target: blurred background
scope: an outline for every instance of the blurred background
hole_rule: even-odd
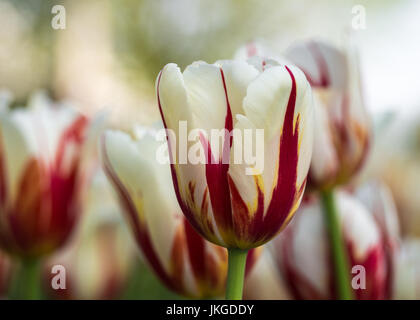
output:
[[[420,92],[417,78],[420,73],[419,53],[420,49],[420,0],[377,0],[337,1],[327,0],[307,1],[259,0],[75,0],[63,1],[41,0],[0,0],[0,89],[8,90],[14,98],[13,105],[24,105],[31,94],[40,89],[46,90],[54,100],[72,100],[82,112],[92,115],[103,109],[108,109],[113,127],[129,128],[135,123],[150,124],[159,119],[155,100],[154,83],[159,70],[167,63],[175,62],[182,68],[196,60],[213,61],[232,58],[239,47],[250,41],[259,41],[280,54],[294,42],[314,38],[340,45],[346,32],[352,30],[360,53],[362,77],[367,106],[373,116],[376,130],[375,146],[364,176],[378,176],[390,186],[397,205],[403,237],[410,239],[420,236],[420,196],[419,192],[420,170]],[[164,289],[135,252],[133,256],[123,261],[124,274],[114,297],[135,298],[174,298],[178,297]],[[366,29],[351,30],[354,5],[362,5],[366,11]],[[65,29],[54,30],[51,25],[54,14],[50,12],[54,5],[63,5],[66,11]],[[111,218],[113,224],[120,224],[118,208],[114,208],[117,218]],[[0,271],[11,267],[0,258]],[[134,246],[131,238],[119,240]],[[0,278],[0,289],[8,278]],[[95,296],[90,290],[87,298]],[[101,227],[101,234],[109,232]],[[108,223],[109,218],[100,218]]]
[[[0,86],[10,89],[18,101],[24,101],[31,92],[38,88],[47,88],[55,98],[70,98],[78,101],[83,108],[91,112],[103,107],[111,108],[116,121],[126,122],[132,120],[146,122],[154,120],[158,114],[154,104],[154,81],[159,70],[168,62],[175,62],[182,68],[196,60],[211,62],[224,58],[231,58],[238,47],[251,40],[260,40],[280,53],[294,42],[310,38],[317,38],[339,44],[345,31],[350,29],[353,17],[352,8],[356,5],[364,5],[366,16],[366,28],[354,31],[360,51],[367,103],[373,113],[391,110],[401,112],[414,112],[420,100],[420,92],[414,84],[420,68],[418,60],[420,29],[419,25],[420,3],[414,0],[327,1],[233,0],[222,1],[166,0],[98,0],[82,1],[18,0],[8,1],[0,0]],[[66,29],[55,30],[51,27],[52,7],[59,4],[66,8]]]

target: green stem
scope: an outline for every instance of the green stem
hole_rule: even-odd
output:
[[[40,270],[41,265],[39,259],[23,259],[20,264],[19,269],[15,276],[14,282],[11,289],[10,296],[11,299],[28,300],[37,300],[41,299],[41,268]]]
[[[339,299],[344,300],[353,300],[353,292],[351,286],[350,271],[349,262],[346,249],[344,243],[341,232],[341,227],[338,218],[338,214],[333,190],[330,190],[322,192],[322,198],[328,231],[330,239],[330,243],[334,262],[334,272],[336,279],[336,287]]]
[[[247,256],[248,250],[244,250],[232,248],[228,249],[228,270],[226,290],[226,300],[242,300],[243,288],[244,281],[246,260]]]

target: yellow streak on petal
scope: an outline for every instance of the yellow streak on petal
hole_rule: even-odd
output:
[[[261,175],[253,175],[255,183],[257,193],[252,204],[251,203],[247,203],[248,211],[250,215],[250,218],[252,218],[255,214],[258,209],[258,204],[259,196],[258,189],[264,194],[265,194],[264,183],[263,179]],[[256,172],[258,171],[253,171]]]
[[[179,189],[181,193],[181,197],[193,214],[195,220],[203,232],[206,236],[206,240],[222,245],[221,241],[216,235],[214,231],[209,228],[209,224],[212,221],[203,220],[202,212],[201,203],[196,203],[196,200],[191,193],[189,184],[191,184],[194,191],[196,183],[194,180],[190,180],[189,183],[184,186],[181,186],[178,179]],[[207,195],[206,201],[210,201],[209,195]],[[210,202],[207,206],[207,210],[210,210]],[[177,166],[175,170],[178,178]],[[207,211],[207,218],[209,214]],[[218,231],[221,232],[221,230]]]
[[[138,218],[139,223],[143,226],[146,224],[144,212],[144,203],[142,194],[141,193],[133,199],[134,206],[135,206]]]
[[[288,224],[296,212],[299,207],[300,203],[300,201],[298,201],[302,198],[303,194],[303,192],[300,198],[300,199],[295,199],[294,205],[293,206],[288,215],[284,221],[282,226],[281,227],[278,233],[280,233]],[[295,189],[297,190],[301,189],[299,188]]]
[[[301,144],[304,134],[303,136],[304,126],[300,126],[297,132],[298,136],[298,157],[299,159],[299,154],[301,146]],[[300,114],[297,116],[300,117]]]

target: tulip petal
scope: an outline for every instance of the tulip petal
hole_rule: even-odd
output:
[[[212,129],[221,129],[225,128],[225,121],[228,112],[227,103],[228,95],[225,82],[224,75],[221,68],[215,65],[203,63],[197,63],[191,65],[186,68],[183,74],[188,97],[189,106],[193,116],[193,126],[202,130],[209,134]],[[219,151],[214,150],[214,153],[219,154]]]
[[[223,69],[214,65],[202,64],[192,65],[185,70],[184,75],[187,85],[189,93],[189,100],[194,111],[199,113],[194,120],[204,117],[194,123],[205,132],[211,133],[211,130],[221,129],[225,130],[220,143],[215,148],[212,140],[203,135],[199,136],[206,154],[207,161],[206,166],[206,180],[214,218],[223,241],[227,242],[231,237],[229,234],[232,229],[231,207],[227,174],[229,166],[230,150],[232,143],[232,137],[229,135],[233,128],[232,112]],[[208,122],[205,127],[201,127],[201,123]],[[208,92],[207,89],[213,89]]]
[[[304,143],[305,149],[311,146],[311,119],[304,131],[299,129],[301,118],[311,117],[311,102],[310,89],[303,74],[297,68],[280,66],[270,68],[261,75],[249,86],[247,95],[244,102],[244,107],[248,117],[256,128],[263,128],[268,135],[265,139],[265,147],[269,150],[279,150],[276,157],[264,159],[266,166],[263,175],[252,182],[250,177],[242,177],[237,167],[231,171],[232,182],[230,186],[233,204],[237,211],[233,213],[235,217],[242,216],[242,223],[238,219],[237,230],[240,234],[246,234],[248,238],[246,242],[255,243],[264,243],[276,234],[290,219],[296,210],[302,196],[306,181],[306,173],[302,175],[298,185],[298,169],[302,169],[304,173],[309,169],[309,159],[299,164],[299,149],[302,145],[302,137],[305,137]],[[282,124],[282,128],[278,127],[278,132],[274,133],[276,122]],[[255,188],[243,188],[245,184],[255,185]],[[241,230],[240,224],[247,225],[247,230]],[[272,119],[282,116],[281,121]],[[261,110],[257,111],[257,105],[261,105]],[[308,158],[308,154],[303,154],[304,158]],[[247,124],[243,117],[242,123]],[[263,155],[270,155],[266,151]],[[241,188],[236,186],[236,181]],[[254,207],[253,211],[248,209]]]
[[[116,187],[125,207],[129,206],[131,210],[126,210],[130,214],[129,219],[135,231],[136,238],[145,253],[156,269],[160,269],[159,264],[169,274],[172,248],[167,244],[173,242],[177,226],[182,222],[182,215],[175,216],[171,211],[174,206],[171,202],[177,202],[172,192],[166,192],[162,190],[168,190],[167,179],[162,183],[160,177],[154,175],[156,163],[154,158],[146,158],[157,151],[151,147],[150,141],[144,140],[138,143],[134,142],[126,133],[107,131],[103,138],[103,147],[102,151],[107,172]],[[160,169],[169,174],[167,166],[161,165]],[[166,198],[155,199],[164,193]],[[138,170],[139,166],[148,169]]]
[[[2,199],[8,203],[3,203],[3,206],[10,207],[15,201],[24,169],[28,164],[30,160],[34,155],[35,151],[33,145],[33,136],[19,124],[14,115],[10,116],[5,113],[0,113],[0,136],[1,140],[0,145],[0,154],[2,165],[1,171],[2,171],[1,191]]]
[[[232,115],[234,118],[236,114],[244,114],[243,105],[243,100],[246,96],[248,85],[257,77],[259,73],[257,69],[251,65],[243,61],[234,61],[229,60],[225,61],[220,61],[215,63],[220,65],[223,71],[229,103],[231,108]]]
[[[165,128],[174,130],[177,134],[179,127],[179,121],[187,121],[188,125],[192,125],[192,120],[190,115],[191,109],[188,102],[187,93],[182,73],[177,65],[172,63],[165,66],[160,73],[156,81],[156,87],[158,98],[159,106]]]
[[[217,227],[215,225],[212,209],[209,205],[208,190],[207,183],[205,179],[205,164],[191,164],[186,158],[184,164],[182,160],[177,158],[177,153],[180,148],[174,139],[177,139],[179,143],[186,143],[185,149],[189,150],[194,143],[199,143],[201,148],[201,141],[181,141],[187,137],[172,136],[171,133],[168,137],[168,146],[171,163],[171,173],[176,196],[183,212],[188,220],[194,227],[198,231],[206,230],[213,234],[215,238],[219,238]],[[165,129],[169,129],[174,130],[175,135],[179,134],[180,121],[185,121],[188,126],[194,128],[189,106],[183,77],[178,67],[173,64],[168,64],[160,73],[156,82],[156,88],[159,108]],[[207,210],[200,210],[204,208]]]
[[[286,57],[289,59],[303,71],[311,85],[315,87],[331,87],[337,89],[344,89],[347,83],[348,73],[345,55],[337,49],[321,42],[310,41],[310,42],[299,44],[292,47],[286,52]]]
[[[283,124],[289,98],[292,87],[292,81],[290,75],[284,66],[276,66],[268,69],[262,73],[249,85],[247,94],[244,100],[244,106],[245,114],[248,118],[257,128],[266,130],[264,132],[266,140],[269,140],[278,134]],[[300,95],[301,90],[305,91],[309,88],[303,73],[296,68],[290,67],[292,70],[297,82],[296,85]],[[297,114],[294,114],[294,121],[296,121]]]

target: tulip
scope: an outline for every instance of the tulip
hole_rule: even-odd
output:
[[[324,43],[316,41],[311,41],[293,46],[285,54],[286,58],[299,67],[305,74],[313,89],[315,104],[315,132],[313,156],[308,181],[308,187],[320,189],[330,189],[337,185],[345,184],[359,172],[365,162],[371,142],[370,120],[365,108],[357,56],[352,48],[343,51]]]
[[[222,294],[225,286],[227,267],[227,253],[225,249],[206,241],[199,235],[195,231],[182,215],[171,181],[171,174],[168,165],[159,162],[154,158],[161,144],[155,138],[156,132],[150,129],[137,129],[130,135],[117,131],[106,131],[102,138],[101,151],[103,164],[108,177],[116,190],[128,221],[144,257],[155,273],[166,286],[177,293],[193,298],[216,297]],[[256,256],[252,254],[249,258],[251,265]]]
[[[330,255],[326,221],[320,199],[314,195],[310,195],[303,202],[295,219],[274,242],[274,254],[280,270],[293,297],[299,299],[336,299],[340,297],[335,283],[334,268]],[[358,299],[384,299],[387,294],[388,268],[386,256],[384,250],[384,242],[379,229],[372,216],[361,202],[354,197],[339,191],[336,195],[336,201],[338,209],[338,218],[346,250],[350,263],[348,274],[353,274],[351,285],[354,296]]]
[[[255,59],[251,62],[224,61],[213,64],[201,62],[192,64],[182,73],[175,64],[167,64],[158,75],[156,86],[159,109],[166,129],[174,130],[175,136],[168,136],[172,178],[177,198],[183,213],[194,228],[209,241],[230,249],[231,265],[238,265],[237,279],[242,278],[244,261],[248,249],[257,247],[267,242],[287,225],[299,205],[306,183],[312,148],[312,99],[310,87],[302,72],[294,66],[281,65],[272,60]],[[177,147],[176,141],[181,139],[179,129],[182,120],[198,132],[196,141],[205,155],[204,161],[197,163],[176,161]],[[242,146],[242,139],[231,132],[235,130],[245,134],[245,129],[255,133],[258,129],[264,130],[264,139],[255,148],[259,156],[263,156],[263,169],[257,165],[258,159],[252,164],[253,173],[249,174],[245,164],[236,158],[236,148]],[[224,130],[221,149],[212,134],[211,130]],[[188,147],[195,147],[196,143],[188,141]],[[250,148],[249,141],[245,141],[244,148]],[[241,293],[242,287],[239,283],[236,291]]]
[[[43,96],[37,95],[32,99],[28,109],[18,108],[11,110],[4,106],[0,112],[0,246],[9,253],[18,256],[24,260],[22,271],[26,270],[28,278],[21,276],[22,281],[37,281],[35,276],[39,258],[49,254],[63,245],[69,237],[78,219],[81,200],[86,183],[89,167],[83,155],[85,154],[89,121],[86,117],[63,105],[55,105]],[[27,283],[20,290],[31,287]]]
[[[315,131],[313,155],[308,180],[308,188],[322,191],[322,197],[325,214],[327,218],[338,289],[340,298],[347,299],[351,298],[348,275],[346,271],[349,258],[345,254],[342,236],[338,227],[336,208],[334,197],[334,187],[350,182],[362,168],[368,153],[371,139],[370,120],[364,105],[358,60],[353,48],[349,45],[346,50],[341,50],[327,44],[316,41],[311,41],[293,46],[285,54],[286,58],[301,68],[313,88],[315,112]]]
[[[386,297],[390,299],[393,295],[394,276],[396,265],[396,261],[399,248],[400,237],[398,216],[395,204],[391,193],[388,187],[384,184],[378,181],[369,181],[356,189],[355,194],[357,198],[361,201],[372,215],[379,228],[383,239],[388,268],[387,273],[387,280]]]
[[[0,245],[6,250],[14,254],[31,257],[47,254],[59,247],[67,240],[77,220],[81,196],[85,182],[86,175],[81,164],[81,154],[84,144],[87,128],[89,121],[85,116],[77,114],[71,109],[63,107],[55,106],[39,97],[26,109],[3,110],[0,114],[0,132],[1,136],[0,145],[0,204],[1,208],[0,225]]]
[[[228,281],[227,296],[231,296],[234,287],[236,297],[241,296],[246,251],[266,243],[287,225],[299,205],[306,183],[312,148],[312,100],[311,89],[303,73],[295,66],[281,65],[272,60],[254,59],[250,61],[223,61],[212,64],[197,62],[187,67],[183,73],[175,64],[167,64],[158,75],[156,85],[158,105],[165,128],[170,130],[168,136],[172,178],[177,198],[183,213],[196,231],[208,240],[229,249],[231,272],[235,273],[237,282],[232,286]],[[177,160],[180,149],[176,147],[185,143],[190,151],[197,147],[205,156],[198,162]],[[184,120],[195,134],[195,140],[183,141],[179,134],[179,127]],[[241,161],[236,151],[243,146],[245,152],[256,150],[256,162]],[[245,130],[257,136],[263,130],[263,141],[257,139],[255,149],[251,141],[246,141]],[[213,131],[225,133],[215,138]],[[258,163],[262,157],[263,169]]]
[[[115,299],[119,297],[126,286],[133,269],[136,257],[132,239],[128,236],[126,226],[122,224],[120,208],[111,186],[104,175],[99,169],[94,178],[93,182],[90,186],[83,207],[83,212],[79,230],[71,243],[64,249],[50,257],[44,267],[45,288],[50,297],[72,299]],[[66,274],[61,274],[62,270],[54,271],[54,266],[63,266]]]

